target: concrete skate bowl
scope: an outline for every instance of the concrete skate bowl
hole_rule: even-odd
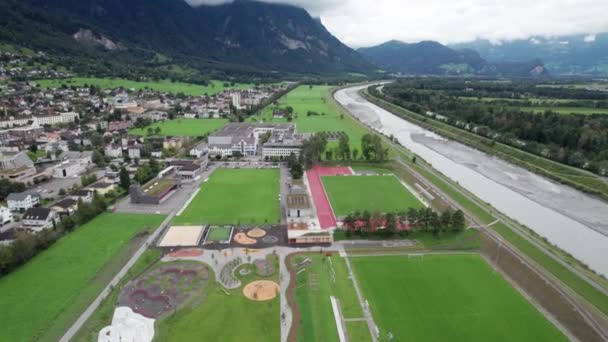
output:
[[[178,309],[202,289],[209,276],[207,266],[195,261],[178,261],[166,263],[157,264],[137,278],[127,284],[121,292],[118,302],[119,306],[127,306],[137,313],[149,318],[158,319]]]

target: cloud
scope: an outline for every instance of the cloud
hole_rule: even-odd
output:
[[[409,42],[424,40],[435,40],[445,43],[456,43],[482,38],[496,42],[517,39],[528,39],[534,36],[551,37],[570,34],[585,34],[608,31],[608,21],[604,18],[608,10],[608,0],[544,0],[540,1],[520,0],[457,0],[453,1],[437,0],[262,0],[271,3],[284,3],[298,6],[306,9],[314,16],[319,16],[328,30],[345,43],[353,47],[370,46],[394,39]],[[188,0],[192,5],[225,3],[231,0]]]

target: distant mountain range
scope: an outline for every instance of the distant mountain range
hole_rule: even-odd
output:
[[[608,76],[608,33],[592,35],[572,35],[549,38],[539,37],[533,37],[523,40],[517,40],[495,43],[485,40],[479,40],[468,43],[457,44],[450,47],[457,49],[469,48],[478,51],[482,57],[490,61],[496,61],[507,60],[519,62],[534,59],[542,59],[552,75],[577,75]]]
[[[534,77],[548,75],[543,63],[540,59],[532,59],[524,61],[499,61],[489,62],[480,56],[478,52],[473,49],[466,48],[460,49],[454,49],[433,41],[425,41],[409,44],[393,40],[377,46],[357,49],[360,53],[366,56],[373,63],[389,71],[407,74],[454,75],[498,76],[511,77]]]
[[[46,51],[87,57],[92,61],[112,63],[111,55],[132,63],[156,63],[158,59],[176,61],[200,69],[201,67],[303,73],[330,73],[367,72],[374,70],[374,66],[359,54],[342,43],[326,30],[320,21],[311,17],[308,12],[298,7],[241,0],[222,5],[192,7],[182,0],[0,0],[0,41]]]

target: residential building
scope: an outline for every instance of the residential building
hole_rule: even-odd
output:
[[[189,151],[189,155],[198,159],[200,159],[200,158],[208,153],[208,148],[207,143],[203,142],[201,142],[196,145]]]
[[[7,200],[7,205],[10,210],[15,211],[23,212],[31,208],[38,206],[40,203],[40,195],[36,193],[30,192],[23,192],[19,193],[12,193],[8,195]]]
[[[118,158],[122,157],[123,151],[121,146],[116,144],[109,144],[105,146],[104,151],[105,156],[109,157],[110,158]]]
[[[85,203],[90,203],[93,201],[94,191],[89,189],[82,189],[74,191],[71,195],[71,198],[76,201],[81,200]]]
[[[62,215],[69,216],[71,215],[77,210],[78,206],[78,202],[75,200],[71,198],[66,198],[64,199],[59,201],[50,206],[51,209],[61,216]]]
[[[45,208],[35,207],[27,210],[24,214],[22,218],[22,223],[25,228],[29,228],[38,231],[48,228],[52,227],[53,223],[55,219],[55,212],[49,208]]]
[[[102,196],[115,189],[116,188],[116,184],[115,183],[103,182],[98,182],[87,187],[90,189],[97,192],[98,195]]]
[[[0,225],[3,225],[9,223],[13,221],[13,215],[10,209],[6,207],[2,206],[0,206]]]

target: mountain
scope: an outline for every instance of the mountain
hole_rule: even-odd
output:
[[[0,19],[0,41],[57,53],[95,56],[95,54],[117,55],[127,60],[150,62],[159,55],[192,67],[200,67],[304,73],[328,73],[367,72],[373,70],[373,66],[356,52],[343,44],[326,30],[320,21],[311,17],[308,12],[298,7],[241,0],[222,5],[192,7],[182,0],[0,0],[0,9],[4,13]]]
[[[452,48],[471,48],[479,52],[482,56],[490,61],[506,60],[519,61],[541,58],[552,74],[561,75],[581,75],[608,76],[608,33],[593,35],[572,35],[547,38],[538,36],[520,40],[505,41],[494,43],[487,40],[477,40],[472,42],[453,45]]]
[[[366,48],[361,48],[357,50],[375,64],[390,71],[411,74],[446,75],[468,75],[525,77],[545,75],[547,73],[541,60],[535,59],[523,62],[496,62],[490,63],[483,59],[474,49],[454,49],[433,41],[425,41],[409,44],[393,40],[377,46]]]

